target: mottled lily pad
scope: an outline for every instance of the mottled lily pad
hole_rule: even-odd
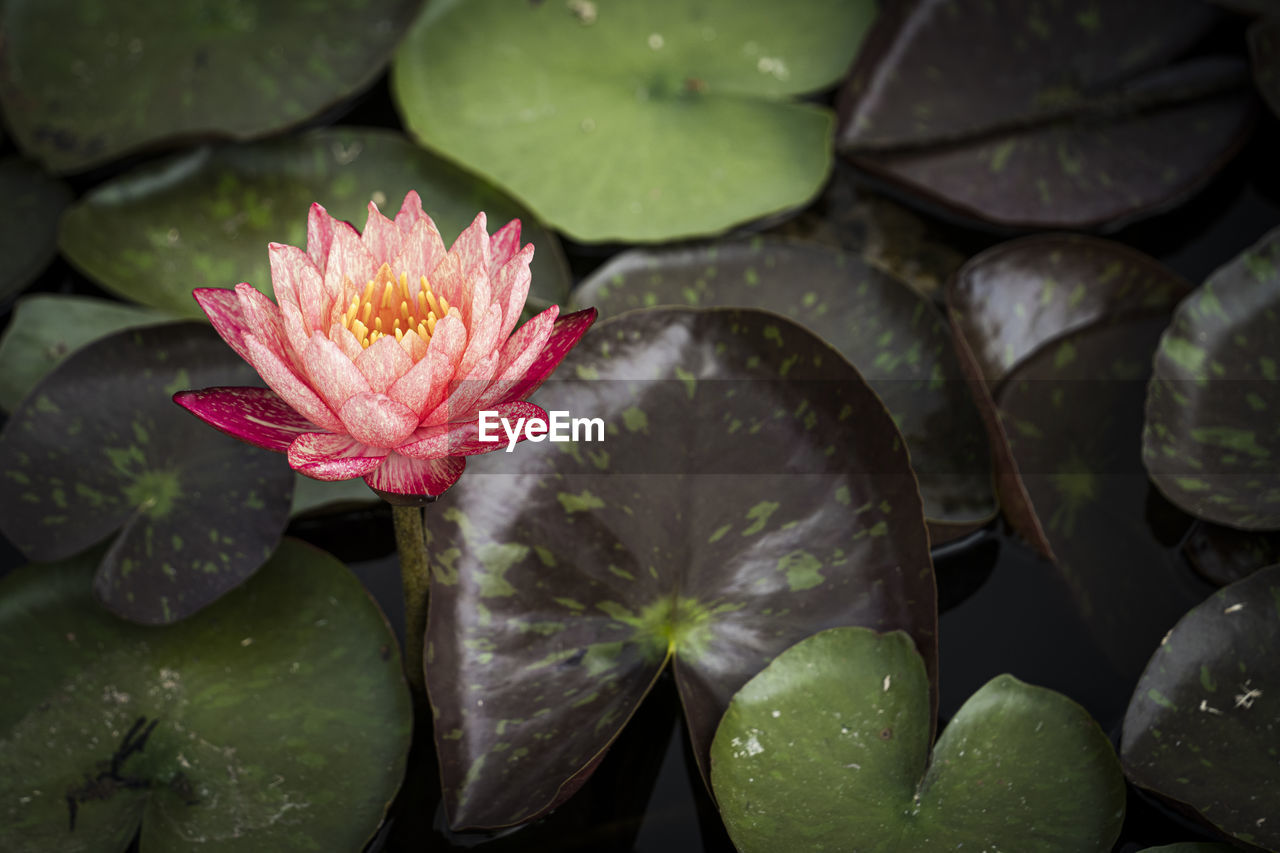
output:
[[[426,664],[446,806],[455,826],[506,825],[530,819],[565,799],[586,779],[670,658],[703,777],[714,728],[734,692],[780,651],[815,631],[847,624],[910,632],[934,672],[935,591],[921,504],[901,438],[880,401],[837,352],[785,318],[758,311],[670,309],[631,312],[597,325],[564,362],[554,379],[534,399],[540,406],[605,423],[604,442],[523,443],[512,456],[500,451],[471,459],[466,476],[426,512],[433,573]]]
[[[117,614],[142,623],[166,623],[188,616],[237,586],[261,566],[278,544],[288,513],[294,475],[278,456],[216,433],[172,403],[172,394],[185,388],[255,383],[256,374],[224,346],[212,329],[194,322],[123,331],[82,348],[51,372],[28,394],[0,433],[0,530],[29,560],[61,560],[111,536],[110,544],[100,561],[94,587],[101,600]]]
[[[271,241],[300,246],[305,243],[307,212],[312,202],[320,202],[333,215],[363,228],[370,199],[392,214],[408,190],[416,189],[449,244],[483,209],[495,228],[511,219],[521,218],[523,241],[535,243],[530,303],[535,308],[564,301],[571,278],[557,239],[501,193],[412,145],[396,132],[371,129],[335,129],[261,143],[200,150],[160,163],[143,166],[95,189],[69,210],[63,221],[58,244],[70,260],[107,289],[134,301],[186,316],[204,318],[190,293],[195,287],[230,287],[245,280],[269,295],[273,294],[266,246]]]
[[[56,250],[56,232],[58,217],[71,200],[71,193],[65,185],[48,177],[31,164],[15,158],[0,159],[0,193],[4,199],[0,221],[0,304],[25,287],[39,275],[53,258]]]
[[[324,849],[359,850],[375,830],[400,782],[410,738],[411,713],[393,633],[357,579],[330,555],[287,539],[261,572],[243,587],[189,621],[162,628],[144,628],[119,621],[96,605],[92,592],[93,559],[86,555],[64,563],[23,568],[0,582],[0,713],[0,847],[11,853],[40,853],[72,849],[86,853],[123,853],[141,824],[141,849],[153,853],[206,850],[212,853],[283,853]]]
[[[1251,58],[1255,81],[1258,89],[1273,112],[1280,116],[1280,4],[1273,10],[1273,16],[1254,23],[1250,28],[1248,35]]]
[[[1166,208],[1193,193],[1243,144],[1255,112],[1246,67],[1234,58],[1204,57],[1167,65],[1210,30],[1218,14],[1209,5],[1191,0],[1145,0],[1108,4],[1079,0],[1030,7],[1016,0],[914,0],[899,4],[876,24],[841,96],[841,127],[838,145],[861,168],[949,208],[1002,225],[1034,228],[1112,226]]]
[[[712,781],[722,816],[739,851],[750,853],[868,850],[1014,850],[1036,853],[1110,851],[1124,819],[1125,790],[1122,772],[1107,737],[1083,708],[1060,694],[1002,675],[985,684],[957,711],[930,754],[932,731],[925,668],[909,637],[900,631],[882,635],[860,628],[834,628],[806,639],[781,654],[735,694],[712,744]]]
[[[1280,728],[1280,659],[1275,652],[1280,640],[1280,565],[1275,565],[1219,591],[1186,614],[1160,644],[1137,685],[1124,721],[1121,755],[1128,777],[1138,785],[1186,805],[1230,836],[1269,850],[1280,850],[1280,821],[1276,821],[1275,804],[1280,801],[1280,775],[1275,772],[1280,756],[1276,733]]]
[[[1267,566],[1280,562],[1280,532],[1242,531],[1201,521],[1193,526],[1182,546],[1184,553],[1201,575],[1216,585],[1225,585],[1236,582]]]
[[[884,402],[904,436],[921,489],[934,545],[967,533],[989,521],[996,514],[986,436],[956,360],[949,324],[923,296],[852,255],[824,247],[757,238],[751,241],[661,251],[637,250],[619,255],[600,269],[574,293],[575,304],[596,307],[604,317],[634,308],[657,305],[725,306],[770,310],[798,322],[831,344],[856,367]]]
[[[1053,558],[1080,611],[1121,674],[1136,677],[1145,661],[1144,653],[1179,615],[1209,591],[1183,568],[1148,520],[1151,499],[1160,500],[1149,484],[1141,462],[1143,392],[1157,340],[1177,302],[1190,287],[1152,259],[1117,244],[1089,237],[1045,236],[1011,241],[978,255],[961,270],[948,292],[963,366],[978,381],[974,388],[991,434],[1001,506],[1018,532],[1045,555]]]
[[[1154,482],[1168,498],[1188,512],[1213,522],[1245,529],[1280,529],[1280,404],[1280,228],[1207,278],[1179,307],[1155,355],[1155,371],[1149,387],[1142,456]]]
[[[582,241],[656,241],[721,232],[739,223],[801,205],[819,192],[830,168],[834,117],[829,110],[793,98],[834,84],[846,71],[876,10],[871,0],[802,0],[782,6],[715,0],[693,4],[678,0],[509,3],[505,0],[433,3],[410,31],[392,63],[392,88],[405,123],[423,144],[497,183],[528,204],[544,221]]]
[[[6,47],[0,59],[0,101],[18,145],[57,172],[70,172],[101,164],[129,152],[180,139],[203,138],[249,139],[295,126],[365,87],[376,77],[420,5],[419,0],[343,0],[318,8],[306,0],[252,0],[233,4],[209,0],[174,5],[149,0],[106,6],[96,0],[15,0],[2,5],[0,35]]]

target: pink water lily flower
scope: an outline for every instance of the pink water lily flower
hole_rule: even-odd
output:
[[[419,503],[445,492],[463,473],[465,456],[504,448],[506,441],[480,442],[477,412],[490,409],[510,419],[546,416],[542,409],[524,400],[544,381],[595,320],[594,308],[561,317],[554,305],[515,330],[529,291],[532,244],[519,247],[520,223],[514,220],[490,237],[482,212],[448,249],[415,192],[409,192],[394,220],[386,218],[371,201],[363,234],[314,203],[310,211],[306,250],[276,243],[269,246],[271,276],[278,305],[250,285],[195,290],[195,297],[223,339],[256,370],[269,388],[229,387],[179,392],[173,399],[206,422],[249,443],[286,454],[292,468],[320,481],[360,478],[392,503]]]

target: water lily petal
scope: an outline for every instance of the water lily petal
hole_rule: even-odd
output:
[[[503,321],[503,311],[501,305],[491,304],[485,314],[473,320],[469,328],[469,339],[455,376],[458,380],[472,380],[480,377],[473,374],[477,366],[484,359],[494,354],[499,349],[497,345]],[[491,375],[482,377],[487,380]]]
[[[280,310],[269,298],[247,283],[238,284],[235,290],[245,323],[255,336],[296,370],[300,367],[299,358],[295,349],[287,339]]]
[[[550,336],[522,377],[498,401],[528,398],[545,381],[591,326],[598,313],[594,307],[560,317],[556,320]]]
[[[410,357],[411,363],[415,364],[425,356],[428,349],[428,345],[427,341],[419,337],[415,330],[410,330],[403,335],[399,340],[400,345]]]
[[[333,230],[335,221],[319,203],[313,203],[309,211],[308,220],[306,245],[308,254],[319,271],[323,273],[326,265],[332,241]]]
[[[462,421],[472,417],[477,410],[477,404],[485,395],[500,359],[502,353],[494,351],[480,361],[467,377],[463,378],[456,375],[450,383],[448,396],[433,410],[423,417],[421,422],[423,426]]]
[[[361,393],[353,396],[345,402],[339,411],[339,415],[351,436],[362,443],[378,447],[394,447],[405,441],[419,426],[419,419],[415,411],[383,394]]]
[[[310,422],[323,429],[341,432],[346,431],[340,419],[310,387],[284,361],[253,335],[249,335],[244,338],[246,350],[245,358],[255,369],[267,385]]]
[[[513,219],[492,235],[490,239],[490,251],[491,255],[489,272],[492,276],[520,250],[521,220]],[[532,244],[528,244],[527,248],[531,251]]]
[[[493,279],[493,300],[503,307],[504,316],[500,337],[504,340],[508,338],[515,327],[526,303],[531,282],[531,274],[530,265],[534,252],[533,244],[528,244],[516,255],[511,258],[498,269]]]
[[[329,332],[329,339],[339,346],[345,355],[353,361],[361,355],[364,351],[360,343],[352,332],[339,322],[334,322],[331,326]]]
[[[354,395],[370,392],[370,384],[337,344],[317,332],[312,337],[303,357],[303,364],[312,386],[334,411],[339,411],[344,403]]]
[[[365,482],[388,502],[404,504],[420,504],[443,493],[458,480],[465,468],[465,459],[461,457],[449,457],[434,459],[412,459],[391,451],[377,469],[364,477]]]
[[[469,294],[466,286],[467,282],[462,273],[459,257],[452,252],[448,252],[438,262],[428,276],[430,284],[434,292],[445,299],[451,306],[456,307],[461,311],[464,303],[469,304]]]
[[[407,239],[410,236],[420,221],[430,224],[434,229],[434,224],[430,217],[423,208],[419,194],[415,190],[411,190],[406,194],[399,211],[395,217],[395,222]]]
[[[234,290],[221,288],[198,288],[193,291],[193,295],[199,306],[209,319],[215,330],[234,351],[247,361],[250,360],[244,338],[245,333],[251,331],[243,315],[243,311],[239,298]]]
[[[487,230],[487,218],[485,212],[480,212],[469,226],[462,232],[449,249],[449,254],[457,256],[460,268],[465,278],[470,278],[478,272],[482,273],[487,277],[489,273],[491,256],[490,239]]]
[[[183,391],[174,395],[174,401],[212,426],[241,440],[274,452],[285,452],[300,433],[315,432],[316,426],[304,418],[271,389],[258,387],[216,387],[199,390]]]
[[[417,221],[409,235],[404,241],[403,247],[392,263],[393,269],[406,274],[410,285],[417,286],[423,276],[428,277],[431,282],[431,272],[448,255],[442,238],[433,222],[428,217]]]
[[[386,393],[393,383],[411,369],[414,364],[410,355],[393,335],[384,335],[376,340],[367,348],[360,351],[354,360],[355,365],[365,377],[372,391],[381,394]]]
[[[327,321],[332,322],[340,317],[342,312],[346,310],[355,292],[363,290],[367,282],[373,279],[380,264],[367,249],[354,227],[334,227],[332,243],[324,276],[324,284],[327,292],[341,294],[339,298],[334,298],[332,308]]]
[[[365,476],[379,466],[387,454],[386,450],[367,446],[354,440],[348,435],[312,432],[298,436],[288,448],[288,460],[291,467],[298,472],[315,479],[333,481]]]
[[[270,243],[268,249],[272,281],[279,304],[295,303],[300,310],[308,333],[328,328],[328,310],[332,301],[327,294],[323,279],[308,254],[297,247],[276,243]]]
[[[412,409],[420,415],[433,408],[443,399],[465,346],[467,337],[466,328],[457,317],[447,316],[438,322],[429,342],[426,356],[391,386],[388,395]]]
[[[497,440],[481,441],[479,420],[475,419],[459,423],[444,423],[419,429],[412,435],[412,440],[396,447],[396,453],[415,458],[431,458],[473,455],[506,449],[509,439],[502,426],[490,427],[488,434]],[[522,417],[527,421],[534,418],[547,420],[547,413],[540,406],[524,401],[512,401],[493,408],[499,418],[506,418],[514,427]],[[523,441],[526,435],[521,428],[516,441]]]
[[[362,241],[365,247],[375,259],[381,263],[389,262],[401,253],[403,241],[403,235],[398,226],[380,212],[376,204],[370,200],[368,207],[368,214],[365,227],[362,233]]]

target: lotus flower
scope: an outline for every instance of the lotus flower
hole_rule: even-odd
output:
[[[465,456],[504,448],[504,442],[479,442],[478,411],[492,410],[509,419],[546,416],[541,408],[523,401],[547,378],[596,318],[594,308],[561,317],[554,305],[513,332],[528,294],[533,245],[519,246],[520,222],[516,219],[490,237],[482,212],[448,250],[415,192],[409,192],[394,220],[387,219],[372,202],[363,234],[314,203],[308,221],[307,250],[275,243],[269,246],[271,276],[278,305],[247,283],[232,289],[197,289],[194,296],[223,339],[255,368],[268,387],[215,388],[177,393],[174,400],[213,426],[247,442],[286,454],[292,468],[320,481],[360,478],[391,503],[422,503],[444,492],[464,472]]]

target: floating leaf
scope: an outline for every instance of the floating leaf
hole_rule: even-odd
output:
[[[1010,849],[1032,853],[1110,851],[1124,819],[1124,780],[1108,739],[1084,709],[1060,694],[1001,674],[978,690],[955,715],[929,756],[932,729],[926,668],[908,636],[899,631],[880,636],[863,628],[835,628],[805,639],[778,656],[735,695],[717,731],[711,752],[713,785],[721,813],[737,848],[744,853],[790,851]]]
[[[1220,586],[1233,583],[1268,565],[1280,562],[1280,532],[1243,531],[1198,521],[1192,528],[1183,544],[1183,550],[1197,571],[1212,583]]]
[[[1206,57],[1166,66],[1209,31],[1217,17],[1213,9],[1194,0],[1143,0],[1103,6],[1092,0],[1075,0],[1030,8],[1010,0],[914,0],[878,20],[842,94],[840,147],[858,167],[943,205],[998,224],[1038,228],[1114,225],[1170,206],[1196,191],[1242,145],[1255,113],[1245,67],[1234,58]]]
[[[722,232],[732,225],[803,204],[819,192],[830,170],[833,117],[829,110],[792,98],[832,85],[844,74],[876,9],[870,0],[804,0],[781,6],[714,0],[693,5],[677,0],[512,3],[502,0],[434,3],[410,31],[392,63],[392,89],[405,123],[422,143],[510,190],[548,223],[581,241],[656,241]]]
[[[54,257],[56,248],[55,236],[58,218],[71,199],[71,193],[65,185],[48,177],[32,165],[16,158],[0,159],[0,192],[5,201],[0,219],[0,303],[24,288],[37,277]]]
[[[732,694],[773,656],[813,631],[846,624],[909,631],[933,668],[936,611],[933,575],[919,496],[901,438],[879,400],[838,353],[783,317],[757,312],[674,309],[630,312],[598,325],[566,359],[558,375],[588,378],[548,382],[534,400],[546,409],[604,421],[604,442],[522,444],[517,453],[473,457],[466,476],[426,512],[433,573],[426,661],[446,807],[455,826],[504,825],[527,820],[564,800],[584,781],[671,657],[698,761],[703,769],[714,728]]]
[[[304,0],[169,4],[147,0],[105,7],[94,0],[17,0],[3,4],[0,26],[6,50],[0,60],[0,94],[10,129],[21,147],[57,172],[70,172],[105,163],[125,153],[180,139],[203,138],[247,139],[267,135],[297,125],[367,86],[377,75],[421,3],[414,0],[342,0],[318,10]]]
[[[172,394],[181,389],[256,383],[254,371],[228,350],[211,328],[193,322],[123,331],[78,350],[31,391],[0,432],[0,468],[6,488],[0,492],[0,529],[30,560],[49,561],[64,559],[108,537],[114,537],[100,563],[94,586],[101,600],[117,614],[144,623],[167,623],[190,615],[246,580],[274,550],[286,525],[293,475],[280,457],[217,433],[172,403]]]
[[[12,411],[27,392],[66,357],[81,346],[120,330],[171,321],[172,316],[151,310],[91,297],[37,294],[18,299],[11,322],[0,339],[0,362],[5,368],[0,374],[0,408]]]
[[[380,503],[380,498],[366,486],[361,478],[338,481],[319,481],[300,475],[295,475],[295,483],[290,516],[298,516],[309,512],[331,511],[358,505],[362,506]]]
[[[1255,81],[1258,89],[1274,113],[1280,116],[1280,6],[1273,11],[1278,15],[1254,23],[1249,29],[1248,38]]]
[[[1155,372],[1148,390],[1147,424],[1143,437],[1143,458],[1154,483],[1175,503],[1190,513],[1213,522],[1245,529],[1280,529],[1280,434],[1274,429],[1280,414],[1280,354],[1275,343],[1280,334],[1280,229],[1274,230],[1248,250],[1213,274],[1179,306],[1156,352]]]
[[[596,307],[604,317],[637,307],[659,305],[726,306],[769,310],[790,318],[828,341],[857,368],[884,402],[904,436],[921,489],[934,545],[967,533],[991,520],[996,511],[985,435],[954,354],[949,326],[924,297],[851,255],[823,247],[757,239],[752,241],[673,250],[633,250],[602,266],[574,295],[575,304]]]
[[[417,189],[448,243],[484,209],[494,227],[521,217],[523,241],[535,243],[531,300],[534,307],[563,301],[571,278],[557,240],[518,207],[495,190],[410,144],[399,134],[386,130],[337,129],[255,144],[199,150],[161,163],[145,165],[92,191],[66,214],[58,241],[67,257],[104,287],[131,300],[186,316],[203,318],[190,292],[197,287],[232,287],[243,280],[272,295],[267,246],[271,241],[301,246],[305,243],[307,212],[312,202],[320,202],[335,216],[363,228],[371,198],[393,214],[407,190]]]
[[[1280,727],[1280,661],[1275,652],[1280,640],[1280,565],[1275,565],[1219,591],[1187,613],[1160,644],[1137,685],[1124,721],[1121,754],[1127,775],[1134,783],[1188,806],[1232,837],[1271,850],[1280,850],[1280,825],[1275,820],[1275,803],[1280,801],[1276,732]]]
[[[948,294],[963,366],[977,381],[978,403],[987,418],[997,469],[1001,504],[1014,527],[1045,555],[1053,557],[1081,612],[1122,675],[1136,676],[1144,662],[1141,649],[1156,642],[1173,620],[1209,591],[1181,566],[1149,521],[1153,493],[1141,464],[1142,396],[1156,342],[1186,284],[1152,259],[1112,242],[1079,236],[1043,236],[1007,242],[975,257],[956,275]]]
[[[96,605],[91,591],[92,557],[22,569],[0,581],[0,688],[7,699],[0,707],[0,847],[11,853],[38,853],[73,849],[90,853],[124,852],[141,823],[141,848],[152,853],[177,853],[198,847],[211,853],[281,853],[327,849],[359,850],[377,827],[400,783],[410,740],[411,713],[393,633],[357,579],[330,555],[288,539],[254,579],[189,621],[162,628],[144,628],[119,621]]]

